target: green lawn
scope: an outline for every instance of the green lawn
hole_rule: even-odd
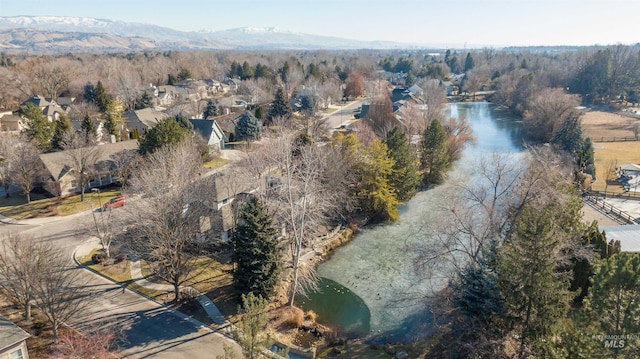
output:
[[[102,204],[114,197],[118,196],[120,193],[119,189],[103,189],[99,195],[97,192],[89,192],[85,193],[85,201],[81,203],[79,194],[68,195],[60,197],[46,198],[38,194],[31,194],[31,203],[27,203],[26,196],[19,194],[15,194],[8,198],[0,198],[0,214],[4,216],[20,220],[21,219],[44,217],[57,216],[64,216],[88,210],[91,208],[97,208]]]

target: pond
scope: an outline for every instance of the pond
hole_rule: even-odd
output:
[[[298,303],[306,310],[313,310],[318,314],[320,321],[335,328],[346,337],[375,337],[398,340],[410,340],[428,330],[430,320],[426,296],[433,293],[446,284],[447,277],[445,273],[431,273],[428,279],[414,268],[412,254],[418,246],[422,246],[435,234],[434,229],[443,214],[440,206],[451,196],[452,187],[446,183],[432,189],[420,192],[400,208],[400,219],[393,223],[368,227],[355,236],[349,243],[335,251],[327,260],[320,264],[318,272],[322,279],[318,292],[311,293],[306,297],[300,296]],[[492,152],[504,152],[517,153],[521,151],[520,121],[486,102],[472,103],[451,103],[447,110],[451,117],[465,116],[472,128],[475,141],[467,146],[460,161],[455,164],[454,175],[464,172],[473,162]]]

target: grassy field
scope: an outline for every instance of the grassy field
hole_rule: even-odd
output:
[[[611,138],[615,137],[619,138],[630,137],[634,137],[633,127],[635,123],[640,123],[640,120],[633,118],[634,117],[623,116],[619,114],[601,111],[588,111],[581,117],[581,121],[583,128],[583,135],[586,137],[590,137],[595,142],[602,138]]]
[[[37,194],[31,194],[31,202],[27,204],[26,195],[15,194],[8,198],[0,198],[0,214],[4,216],[20,220],[21,219],[57,216],[64,216],[88,210],[92,208],[97,208],[102,204],[114,197],[118,196],[121,192],[117,189],[104,189],[99,194],[96,192],[89,192],[85,193],[85,201],[81,203],[79,194],[68,195],[60,197],[46,198]]]
[[[606,186],[607,191],[622,193],[625,190],[615,180],[615,173],[610,173],[607,177],[607,169],[618,167],[622,164],[636,163],[640,163],[640,142],[594,142],[594,147],[595,161],[597,181],[592,186],[593,190],[604,191]]]

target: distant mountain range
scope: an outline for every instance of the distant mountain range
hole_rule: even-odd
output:
[[[179,49],[235,49],[240,50],[263,49],[294,49],[298,50],[335,49],[385,49],[426,47],[403,43],[376,41],[362,41],[333,37],[297,33],[276,28],[254,28],[248,27],[217,31],[182,32],[161,26],[83,17],[43,16],[22,16],[0,17],[0,51],[68,52],[73,51],[126,51]]]

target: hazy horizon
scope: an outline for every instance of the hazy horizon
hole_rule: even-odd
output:
[[[583,46],[639,43],[640,39],[629,16],[640,11],[640,2],[617,0],[531,0],[459,0],[454,7],[443,1],[400,0],[395,2],[375,0],[353,0],[346,2],[335,0],[316,1],[310,0],[257,0],[213,1],[185,0],[177,3],[161,0],[150,2],[126,0],[113,0],[105,3],[62,0],[56,2],[0,0],[0,16],[62,16],[85,17],[156,25],[182,31],[225,30],[244,27],[265,28],[277,28],[292,32],[367,41],[388,41],[410,44],[439,44],[462,47],[493,46]]]

